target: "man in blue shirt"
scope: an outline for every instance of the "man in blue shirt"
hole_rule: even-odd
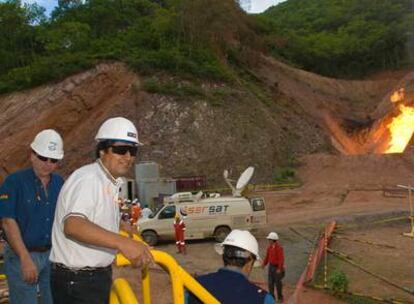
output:
[[[254,236],[248,231],[234,229],[226,238],[223,243],[216,245],[216,251],[223,256],[224,267],[219,269],[217,272],[204,275],[197,278],[198,282],[210,292],[220,303],[225,304],[275,304],[274,298],[269,293],[252,283],[248,281],[248,275],[251,273],[253,266],[260,266],[260,259],[258,251],[258,243]],[[187,294],[187,303],[191,304],[198,303],[202,303],[192,294]]]
[[[0,187],[0,216],[7,241],[4,253],[5,268],[9,289],[10,304],[31,304],[38,303],[37,290],[40,290],[41,299],[43,304],[52,304],[50,285],[50,265],[49,258],[51,243],[51,232],[57,199],[63,183],[62,177],[53,173],[58,165],[58,160],[63,159],[63,141],[59,134],[50,128],[37,134],[31,145],[30,159],[31,167],[14,173],[8,176]]]

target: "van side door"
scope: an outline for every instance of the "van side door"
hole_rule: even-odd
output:
[[[255,198],[250,198],[250,203],[253,211],[252,222],[252,228],[260,228],[267,224],[267,217],[266,213],[265,202],[263,198],[259,197],[253,197]]]
[[[174,205],[168,205],[163,209],[159,212],[158,216],[157,227],[157,232],[159,236],[163,239],[174,239],[175,232],[174,227],[174,219],[176,212],[176,206]]]

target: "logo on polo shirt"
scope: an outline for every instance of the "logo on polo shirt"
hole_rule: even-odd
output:
[[[0,194],[0,200],[8,200],[9,198],[8,194]]]
[[[131,132],[127,132],[127,135],[128,137],[137,138],[137,135],[135,133]]]

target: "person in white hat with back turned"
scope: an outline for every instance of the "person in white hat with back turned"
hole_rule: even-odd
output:
[[[284,255],[284,251],[282,247],[279,242],[279,235],[275,232],[270,232],[267,237],[269,244],[267,250],[266,256],[262,264],[262,268],[269,264],[268,273],[268,284],[269,292],[274,298],[274,288],[276,285],[278,303],[283,303],[282,280],[285,274]]]
[[[248,278],[252,270],[253,266],[260,266],[259,246],[257,241],[253,235],[248,231],[234,229],[227,236],[223,243],[217,244],[215,248],[217,252],[222,255],[224,266],[216,272],[200,276],[196,280],[222,304],[271,304],[275,303],[273,297],[264,290],[249,281]],[[203,303],[192,294],[187,294],[186,304]]]
[[[41,304],[52,304],[50,285],[50,264],[49,259],[51,244],[51,233],[57,199],[64,181],[61,176],[54,173],[58,166],[58,161],[62,159],[64,155],[62,138],[55,130],[47,129],[38,133],[31,144],[30,159],[31,167],[16,172],[7,176],[0,188],[0,216],[7,241],[4,251],[5,271],[7,278],[9,290],[9,300],[11,304],[29,304],[38,303],[37,291],[40,290]]]
[[[139,144],[137,130],[132,122],[122,117],[107,119],[101,126],[95,138],[97,142],[96,151],[96,162],[82,167],[74,172],[65,183],[58,200],[52,235],[52,249],[50,258],[52,262],[51,284],[54,303],[59,304],[80,304],[84,303],[93,304],[104,304],[109,303],[110,290],[112,283],[112,270],[111,265],[118,251],[130,260],[133,266],[144,266],[153,261],[152,256],[147,245],[127,237],[119,235],[120,219],[118,204],[119,190],[122,183],[122,178],[135,162]]]

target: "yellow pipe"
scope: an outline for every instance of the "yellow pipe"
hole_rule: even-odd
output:
[[[143,304],[151,304],[151,300],[150,283],[150,279],[148,267],[145,267],[142,271],[142,290]]]
[[[134,293],[129,284],[126,280],[122,278],[119,278],[114,281],[111,289],[110,300],[110,304],[139,304]]]
[[[184,287],[188,289],[204,303],[215,304],[220,304],[217,300],[201,285],[179,265],[173,257],[161,251],[155,250],[151,250],[155,262],[163,266],[169,271],[172,284],[174,304],[184,303]],[[148,290],[143,290],[144,304],[149,304],[151,303],[149,299],[149,273],[144,276],[143,289],[148,289]],[[116,261],[117,266],[125,266],[131,263],[123,256],[118,254]],[[145,280],[148,280],[148,288],[146,284],[144,284]]]

